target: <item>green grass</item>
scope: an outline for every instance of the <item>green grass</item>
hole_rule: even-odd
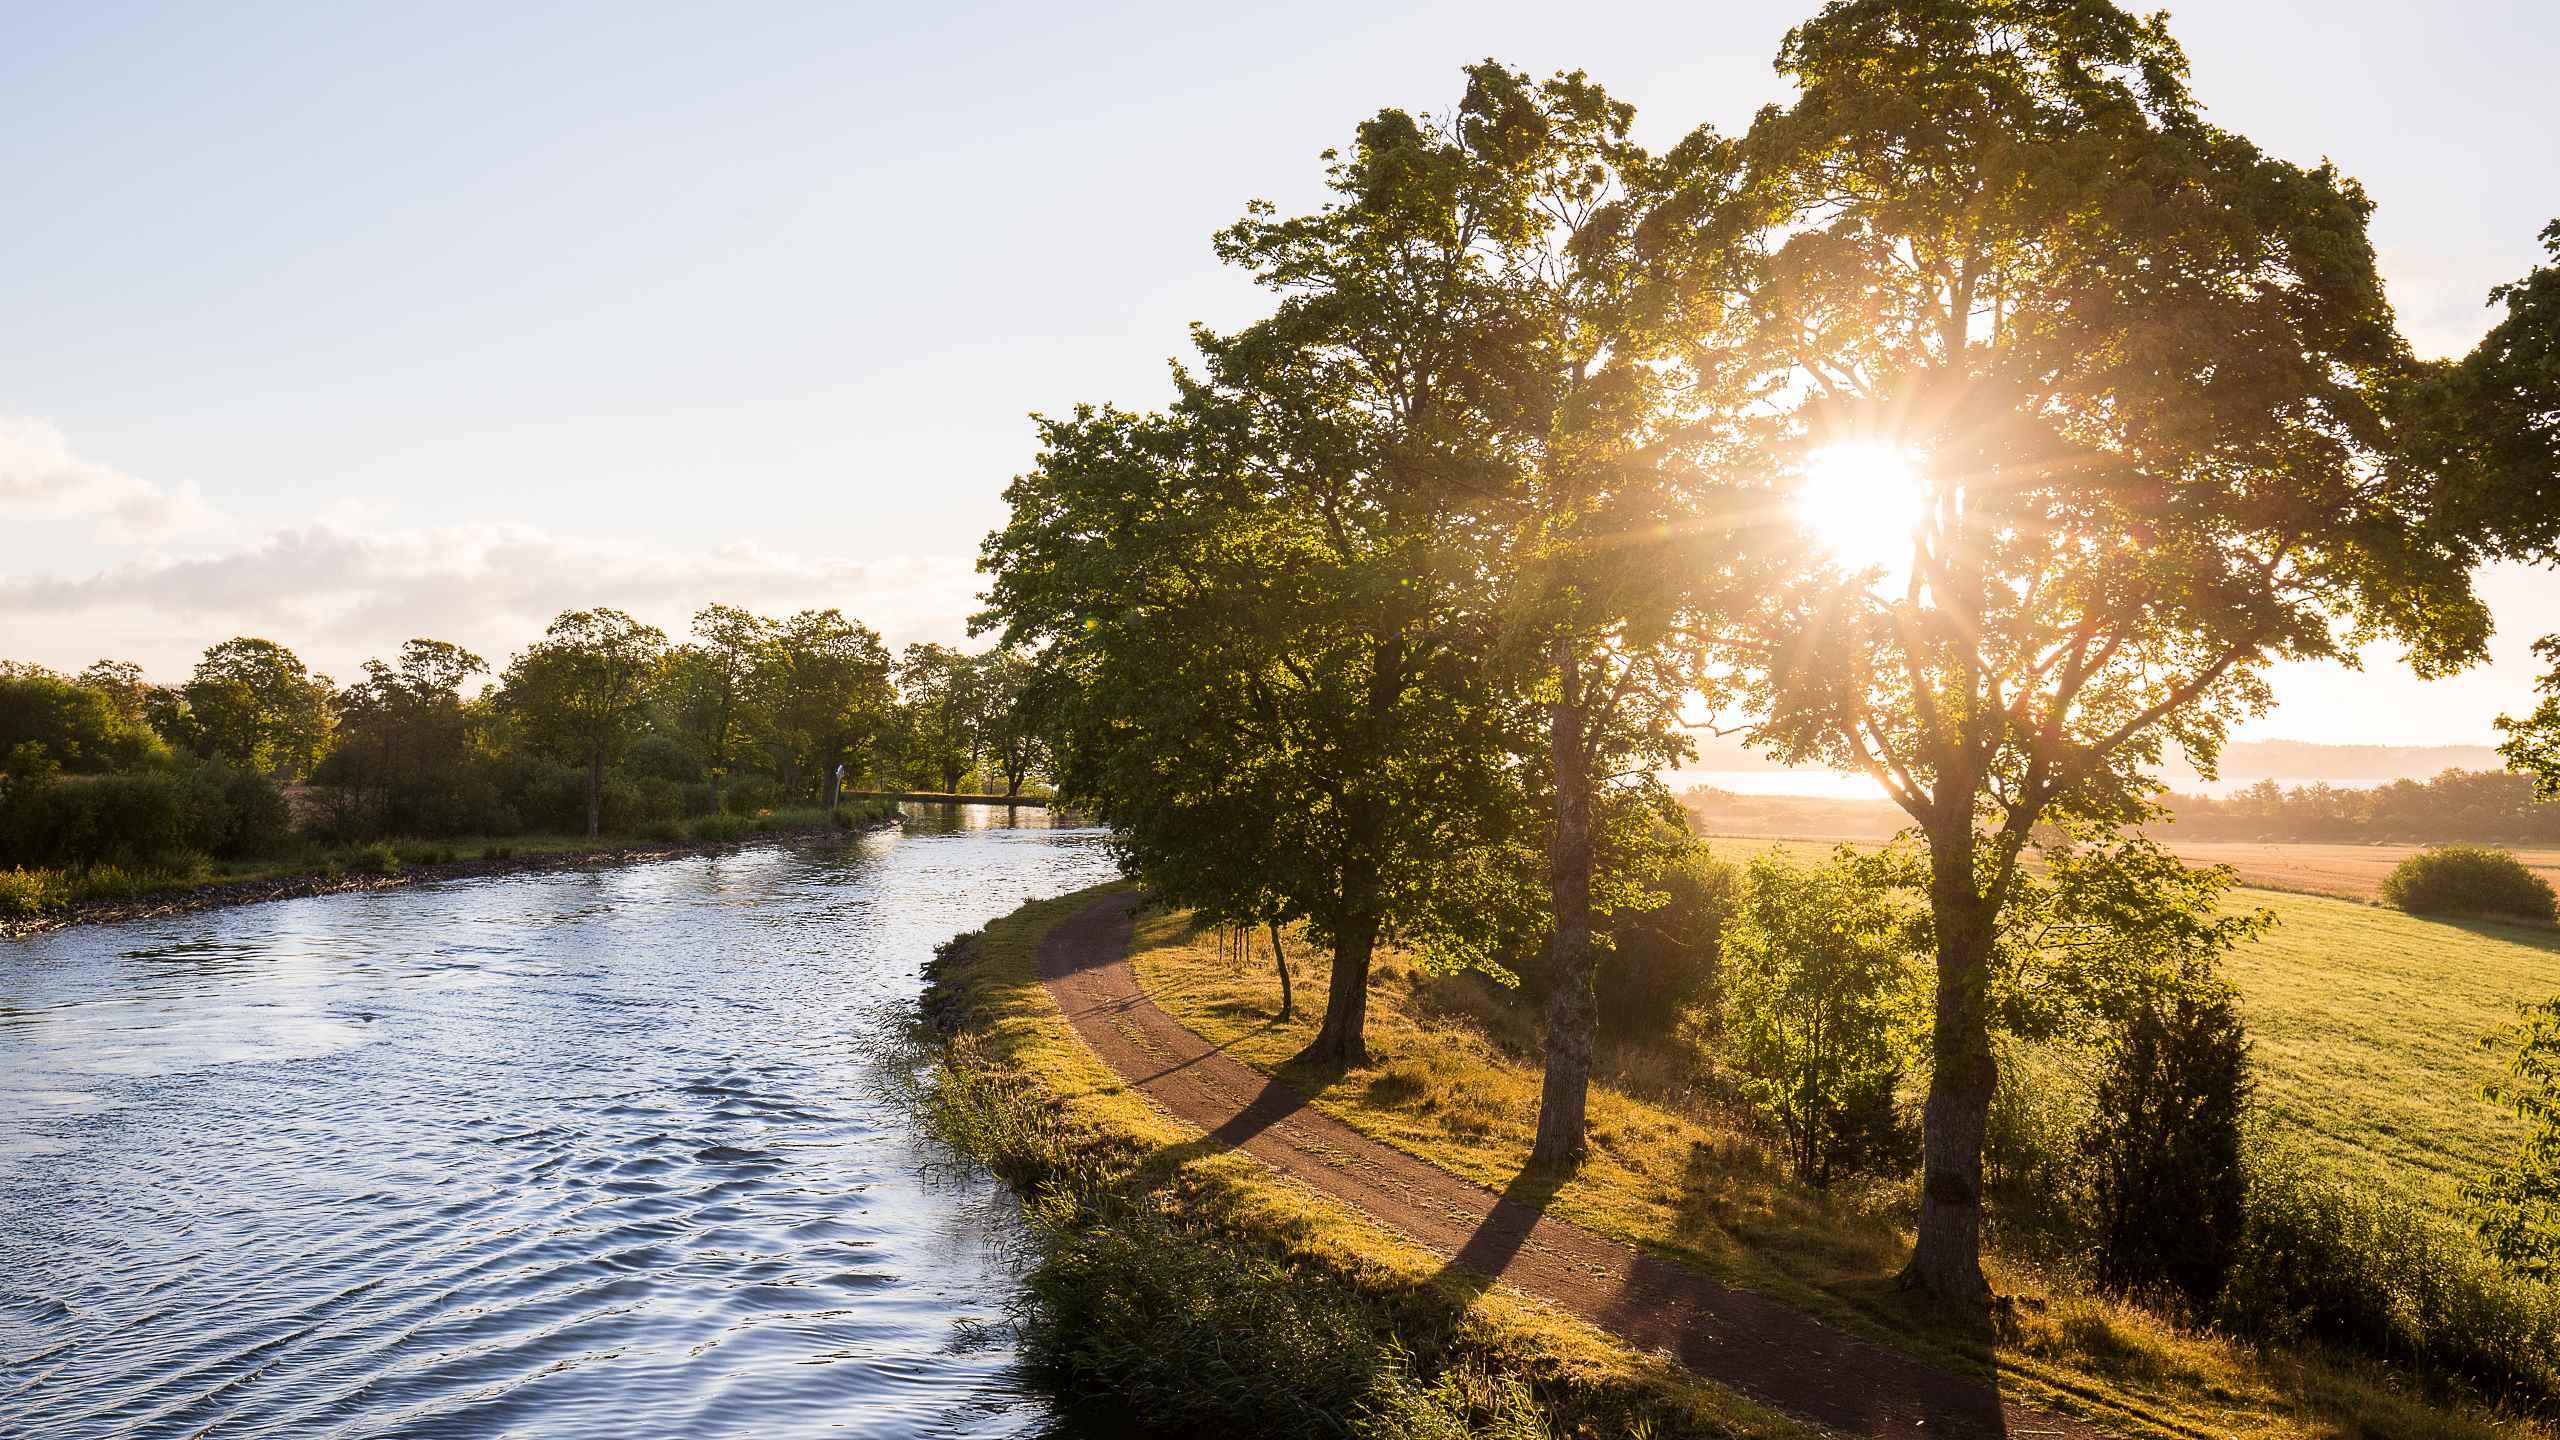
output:
[[[2276,928],[2227,962],[2256,1048],[2261,1118],[2275,1135],[2302,1143],[2320,1160],[2414,1203],[2450,1208],[2456,1181],[2476,1175],[2519,1137],[2520,1122],[2478,1098],[2478,1089],[2496,1073],[2496,1057],[2478,1046],[2481,1036],[2514,1023],[2517,1006],[2560,994],[2560,928],[2524,923],[2431,919],[2348,899],[2246,887],[2231,894],[2233,908],[2272,910]],[[1800,861],[1829,853],[1829,843],[1734,839],[1712,841],[1718,858],[1737,862],[1774,849]]]
[[[2262,1115],[2275,1130],[2293,1135],[2323,1161],[2416,1201],[2449,1206],[2454,1182],[2475,1175],[2520,1135],[2517,1121],[2478,1098],[2478,1088],[2495,1073],[2495,1056],[2479,1048],[2480,1036],[2513,1023],[2518,1004],[2560,993],[2560,932],[2547,927],[2433,920],[2342,900],[2243,891],[2240,900],[2276,911],[2277,928],[2228,962],[2256,1048]]]
[[[1916,1201],[1907,1182],[1812,1192],[1791,1182],[1750,1121],[1727,1108],[1695,1059],[1672,1051],[1605,1047],[1591,1106],[1593,1155],[1546,1203],[1554,1213],[1953,1366],[1997,1364],[2005,1389],[2129,1432],[2264,1436],[2547,1434],[2531,1423],[2412,1394],[2384,1365],[2241,1345],[2096,1295],[2018,1255],[1990,1256],[1995,1286],[2022,1303],[1995,1343],[1944,1326],[1894,1292],[1890,1281],[1910,1243],[1903,1227]],[[1534,1020],[1496,1001],[1476,977],[1431,978],[1390,955],[1377,968],[1369,1015],[1376,1066],[1338,1076],[1292,1066],[1291,1058],[1314,1034],[1317,1005],[1288,1026],[1275,1021],[1277,986],[1266,959],[1239,967],[1180,916],[1142,920],[1134,963],[1156,1002],[1246,1064],[1291,1078],[1321,1109],[1411,1154],[1499,1190],[1517,1176],[1531,1141],[1539,1091]],[[2473,1103],[2421,1083],[2419,1070],[2393,1060],[2394,1028],[2447,1023],[2442,1015],[2403,1004],[2364,1037],[2365,1080],[2337,1095],[2338,1081],[2284,1077],[2276,1088],[2290,1105],[2324,1096],[2335,1129],[2380,1091],[2420,1090],[2407,1104],[2446,1113]],[[2291,952],[2255,957],[2291,978],[2261,1009],[2263,1029],[2280,1037],[2308,1027],[2319,1014],[2320,946],[2355,943],[2375,931],[2298,935]],[[2389,929],[2411,921],[2365,907],[2278,897],[2289,904],[2334,905],[2333,925],[2368,919]],[[1326,968],[1322,954],[1300,948],[1299,994],[1321,997]],[[2410,942],[2396,952],[2415,962],[2430,949]]]
[[[1108,1070],[1071,1030],[1036,978],[1036,947],[1048,930],[1111,886],[1028,905],[994,924],[942,964],[927,1007],[955,1028],[938,1069],[944,1135],[987,1160],[1040,1208],[1061,1185],[1086,1197],[1103,1188],[1141,1200],[1183,1233],[1209,1233],[1270,1260],[1257,1284],[1291,1272],[1354,1295],[1412,1348],[1449,1364],[1528,1381],[1553,1416],[1585,1419],[1559,1428],[1586,1435],[1704,1435],[1811,1440],[1808,1428],[1632,1347],[1567,1314],[1446,1275],[1443,1259],[1174,1120]]]

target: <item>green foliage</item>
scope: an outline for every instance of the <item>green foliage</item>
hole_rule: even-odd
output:
[[[696,818],[688,824],[687,835],[693,842],[708,844],[726,844],[735,842],[752,831],[752,823],[744,817],[732,815],[710,815]]]
[[[1504,919],[1522,917],[1528,818],[1516,781],[1486,755],[1513,752],[1522,715],[1488,691],[1487,636],[1454,600],[1462,558],[1447,552],[1449,501],[1421,475],[1387,465],[1368,421],[1282,375],[1292,387],[1262,400],[1195,383],[1175,414],[1147,417],[1090,408],[1044,424],[1040,463],[1008,489],[1012,520],[986,542],[981,567],[993,572],[988,619],[1039,661],[1032,687],[1046,731],[1058,737],[1058,788],[1109,826],[1125,862],[1171,900],[1238,924],[1303,918],[1336,955],[1335,1059],[1357,1059],[1368,953],[1388,917],[1452,966],[1503,954]],[[1277,360],[1278,337],[1209,340],[1213,374]]]
[[[333,726],[332,689],[326,677],[313,676],[292,651],[270,640],[241,636],[208,648],[181,690],[186,718],[186,738],[199,755],[240,764],[287,784],[308,774],[328,748]]]
[[[1714,1017],[1724,936],[1739,903],[1742,877],[1735,867],[1711,859],[1703,845],[1691,843],[1645,882],[1663,897],[1660,904],[1641,909],[1628,905],[1607,916],[1604,932],[1609,947],[1595,974],[1599,1032],[1622,1040],[1657,1041],[1668,1039],[1691,1012]]]
[[[2414,914],[2549,921],[2555,918],[2555,895],[2551,885],[2505,850],[2475,845],[2452,845],[2429,848],[2404,860],[2384,879],[2379,892],[2383,903]]]
[[[1722,1032],[1731,1061],[1747,1076],[1745,1090],[1783,1136],[1789,1163],[1799,1178],[1821,1187],[1853,1172],[1897,1169],[1914,1159],[1913,1136],[1896,1100],[1916,1004],[1913,957],[1920,928],[1889,859],[1842,847],[1821,866],[1797,866],[1769,857],[1751,863],[1727,938]]]
[[[972,767],[981,744],[985,706],[981,695],[982,671],[978,661],[950,647],[937,644],[908,645],[898,669],[909,763],[925,785],[939,792],[954,792]]]
[[[2505,1274],[2469,1235],[2417,1204],[2376,1193],[2370,1186],[2276,1146],[2260,1145],[2249,1156],[2244,1236],[2216,1309],[2217,1322],[2236,1335],[2277,1343],[2324,1342],[2435,1373],[2457,1375],[2513,1400],[2560,1400],[2560,1288]]]
[[[2233,722],[2264,707],[2270,664],[2347,654],[2378,637],[2398,639],[2421,674],[2443,674],[2481,655],[2489,620],[2469,581],[2482,543],[2432,523],[2444,474],[2403,453],[2394,412],[2416,369],[2384,298],[2366,229],[2370,200],[2335,168],[2288,165],[2204,118],[2164,18],[2137,19],[2106,0],[1844,0],[1789,33],[1778,63],[1800,94],[1762,113],[1744,142],[1759,249],[1732,358],[1776,407],[1747,437],[1761,467],[1801,486],[1830,447],[1859,444],[1907,458],[1915,493],[1872,498],[1912,514],[1912,538],[1893,566],[1827,565],[1772,591],[1735,654],[1745,707],[1768,716],[1757,737],[1776,756],[1868,772],[1926,832],[1940,976],[1930,1067],[1941,1169],[1924,1183],[1913,1282],[1969,1304],[1988,1295],[1977,1261],[1979,1165],[1970,1148],[1995,1089],[1992,949],[2016,868],[2043,824],[2074,817],[2116,827],[2146,817],[2150,774],[2173,747],[2210,766]]]
[[[2189,866],[2158,843],[2140,835],[2081,838],[2073,828],[2049,832],[2034,852],[2037,863],[2012,873],[1991,948],[1987,1012],[1996,1031],[2033,1040],[2061,1039],[2086,1044],[2111,1044],[2118,1029],[2136,1012],[2186,990],[2244,944],[2265,934],[2275,922],[2268,910],[2235,911],[2229,903],[2237,878],[2228,866]],[[1905,861],[1900,874],[1916,888],[1925,883],[1917,862]],[[1982,858],[1986,868],[1999,864],[1996,850]]]
[[[780,625],[771,648],[763,683],[787,770],[801,777],[800,795],[831,805],[838,794],[837,767],[859,768],[866,754],[890,731],[895,706],[894,663],[877,633],[833,609],[801,611]]]
[[[281,794],[266,777],[216,760],[124,774],[58,778],[39,774],[0,781],[0,862],[32,866],[157,866],[199,851],[232,860],[276,853],[290,841],[289,814]]]
[[[30,918],[63,904],[65,899],[58,871],[13,866],[0,872],[0,918],[17,919]]]
[[[388,842],[377,842],[355,847],[346,852],[340,862],[345,869],[364,874],[390,875],[399,873],[404,863],[398,849]]]
[[[170,750],[144,719],[137,700],[110,685],[58,675],[39,667],[0,661],[0,757],[39,755],[66,774],[101,773],[159,765],[167,760]]]
[[[586,833],[593,837],[603,829],[605,769],[616,762],[639,730],[651,686],[662,662],[664,633],[613,609],[565,612],[554,620],[541,640],[513,659],[503,679],[498,703],[529,742],[561,762],[586,767]]]
[[[2168,800],[2179,838],[2184,840],[2389,841],[2432,843],[2471,841],[2560,842],[2560,804],[2537,799],[2535,780],[2510,771],[2449,768],[2425,781],[2399,779],[2374,786],[2315,784],[2285,787],[2270,779],[2223,796],[2175,795]]]
[[[687,829],[684,822],[671,818],[650,821],[642,827],[641,835],[650,840],[666,843],[683,842],[687,837]]]
[[[2097,1281],[2108,1289],[2139,1294],[2174,1292],[2194,1314],[2206,1314],[2220,1293],[2241,1242],[2247,1180],[2242,1160],[2244,1126],[2250,1093],[2249,1044],[2228,988],[2200,978],[2175,993],[2138,1006],[2127,1016],[2096,1089],[2094,1113],[2080,1140],[2094,1189]]]
[[[2520,1023],[2511,1030],[2483,1038],[2484,1048],[2506,1052],[2502,1076],[2484,1088],[2484,1097],[2522,1121],[2526,1131],[2505,1161],[2463,1187],[2477,1230],[2494,1255],[2517,1273],[2545,1281],[2560,1281],[2560,997],[2520,1008]]]

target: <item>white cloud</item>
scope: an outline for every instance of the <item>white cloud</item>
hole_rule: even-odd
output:
[[[0,654],[67,668],[104,655],[136,660],[157,677],[180,676],[204,647],[235,634],[259,634],[291,646],[311,664],[344,678],[366,657],[391,654],[404,639],[423,636],[463,643],[499,666],[563,609],[605,605],[626,610],[680,638],[694,609],[716,600],[774,613],[831,605],[879,629],[890,641],[961,638],[978,583],[965,556],[801,556],[738,543],[693,552],[655,543],[564,537],[517,525],[416,530],[366,530],[325,524],[274,533],[251,546],[194,558],[135,561],[87,577],[41,576],[0,580]]]
[[[151,540],[213,524],[216,517],[191,486],[170,490],[74,454],[63,432],[50,423],[33,418],[0,416],[0,521],[12,515],[37,514],[91,516],[100,521],[110,539]]]

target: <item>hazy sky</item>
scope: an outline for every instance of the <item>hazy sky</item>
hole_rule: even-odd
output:
[[[1708,121],[1733,129],[1782,92],[1769,57],[1810,3],[1167,6],[733,5],[144,6],[16,3],[0,30],[0,655],[69,667],[112,654],[174,677],[213,639],[261,632],[338,674],[418,633],[466,642],[498,662],[562,606],[612,603],[672,628],[713,597],[772,610],[836,604],[902,641],[958,638],[975,590],[974,551],[1033,446],[1027,414],[1094,400],[1157,404],[1187,322],[1236,323],[1262,302],[1210,255],[1209,235],[1256,195],[1301,207],[1319,198],[1319,153],[1377,107],[1441,108],[1456,98],[1459,66],[1488,54],[1537,72],[1579,66],[1637,104],[1649,139]],[[2380,201],[2373,231],[2404,326],[2424,353],[2465,350],[2488,324],[2483,292],[2535,263],[2534,234],[2560,211],[2560,8],[2545,1],[2211,0],[2178,8],[2175,25],[2213,115],[2289,159],[2334,158]],[[2492,667],[2423,687],[2392,666],[2285,674],[2283,709],[2252,733],[2331,741],[2476,741],[2529,695],[2531,638],[2560,621],[2560,576],[2516,571],[2488,580],[2503,630]]]

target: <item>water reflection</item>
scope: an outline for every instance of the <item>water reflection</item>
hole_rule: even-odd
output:
[[[984,1176],[935,1160],[905,1099],[916,1060],[904,1032],[931,945],[1021,903],[1105,878],[1111,866],[1098,834],[999,811],[913,817],[907,833],[602,871],[495,878],[428,889],[326,897],[47,936],[0,953],[0,1435],[704,1434],[1003,1435],[1038,1431],[1045,1409],[1009,1379],[1010,1354],[966,1326],[1002,1312],[1012,1207]]]

